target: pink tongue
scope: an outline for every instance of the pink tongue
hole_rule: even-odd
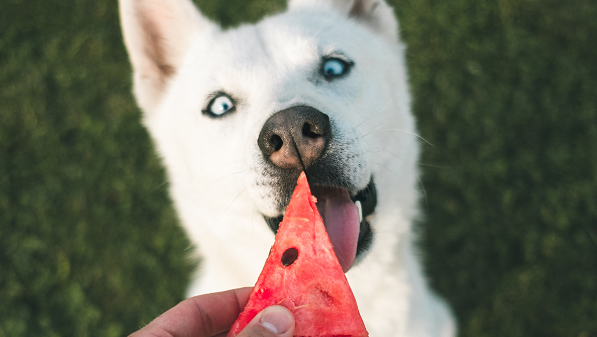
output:
[[[321,215],[337,257],[344,272],[347,272],[353,264],[356,256],[356,252],[360,228],[359,214],[356,206],[351,200],[347,189],[342,188],[332,187],[313,187],[313,194],[317,199],[317,208]]]

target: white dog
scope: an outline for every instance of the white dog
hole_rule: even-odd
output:
[[[256,24],[225,31],[201,15],[190,0],[121,0],[120,8],[125,41],[134,70],[134,90],[138,103],[144,112],[144,121],[167,168],[172,197],[181,220],[202,258],[200,270],[189,290],[189,295],[254,285],[266,259],[277,228],[300,172],[305,169],[336,252],[353,290],[370,336],[454,336],[455,325],[449,309],[427,286],[413,243],[412,222],[417,215],[418,191],[417,164],[419,149],[410,103],[403,46],[398,40],[397,24],[392,9],[382,0],[292,0],[285,12],[267,18]]]

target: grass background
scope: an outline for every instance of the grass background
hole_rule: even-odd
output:
[[[464,336],[597,336],[597,46],[597,2],[588,0],[394,0],[407,50],[415,110],[421,134],[435,146],[425,146],[421,163],[426,199],[421,203],[426,215],[419,225],[430,282],[454,307]],[[130,66],[122,43],[115,0],[1,0],[0,5],[0,336],[120,336],[130,333],[182,299],[185,285],[196,262],[188,259],[189,243],[178,225],[167,194],[164,173],[145,130],[140,125],[140,114],[131,95]],[[280,0],[197,0],[207,15],[227,25],[250,21],[285,7]]]

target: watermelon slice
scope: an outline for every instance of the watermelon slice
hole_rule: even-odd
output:
[[[336,256],[320,215],[315,204],[317,200],[311,193],[305,174],[301,173],[289,204],[264,267],[253,289],[248,302],[229,332],[228,337],[235,337],[263,309],[269,306],[278,304],[286,307],[293,313],[295,320],[294,336],[333,336],[354,337],[368,336],[353,294]]]

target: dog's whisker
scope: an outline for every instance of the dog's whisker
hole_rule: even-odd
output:
[[[359,138],[363,138],[375,131],[379,130],[384,131],[394,131],[403,132],[417,137],[422,140],[429,145],[433,147],[435,147],[433,144],[418,134],[406,130],[398,129],[383,129],[383,125],[371,130],[365,134],[359,137]]]
[[[372,147],[371,150],[375,150],[377,151],[386,153],[400,160],[405,163],[406,163],[405,159],[399,156],[392,152],[382,149],[383,148]],[[432,168],[443,169],[453,169],[453,167],[447,166],[438,165],[422,163],[418,163],[419,166]]]
[[[384,127],[384,125],[381,125],[371,130],[363,135],[361,135],[357,138],[363,138],[365,137],[371,133]]]
[[[386,129],[389,131],[398,131],[413,135],[419,138],[428,144],[433,147],[435,147],[432,143],[428,141],[424,138],[418,134],[408,131],[400,129]]]
[[[426,191],[422,182],[419,175],[416,172],[415,174],[423,192],[423,196],[419,193],[418,192],[419,196],[424,197],[425,203],[426,205],[426,209],[428,209],[428,202],[427,198]],[[402,158],[398,156],[391,152],[378,148],[375,148],[373,149],[378,150],[389,154],[402,161],[406,163],[406,161]]]
[[[227,174],[212,181],[208,184],[204,186],[199,190],[197,194],[199,195],[210,187],[212,186],[223,179],[227,178],[231,176],[243,173],[245,171],[237,171],[239,172],[234,172]]]
[[[392,152],[385,150],[381,148],[378,148],[374,147],[376,148],[371,148],[371,150],[375,150],[377,151],[386,153],[398,159],[404,163],[406,163],[406,160],[403,158],[399,156]]]
[[[423,192],[423,195],[417,192],[420,195],[418,196],[424,197],[424,198],[427,210],[428,208],[428,202],[427,198],[426,191],[422,182],[419,175],[416,172],[415,174]],[[383,149],[374,148],[377,150],[385,152],[391,155],[404,162],[406,162],[404,159],[388,151],[382,150]],[[376,163],[373,163],[379,165],[385,168],[389,171],[392,172],[386,167]]]
[[[372,118],[379,117],[383,117],[385,116],[378,114],[384,111],[391,103],[392,102],[388,102],[385,106],[375,112],[367,113],[365,114],[367,115],[366,118],[364,118],[362,122],[361,122],[355,126],[355,129],[358,129],[360,126],[369,121],[371,121]]]
[[[399,179],[401,178],[392,171],[385,166],[375,162],[373,162],[371,163],[379,166],[385,169],[391,174],[395,176],[395,177]],[[410,188],[421,197],[427,197],[423,195],[420,192],[413,188]]]
[[[422,182],[419,175],[417,174],[415,174],[423,192],[424,196],[424,197],[426,208],[427,209],[429,208],[428,203],[427,194],[426,196],[426,191]]]
[[[438,165],[422,163],[420,163],[417,165],[424,167],[434,168],[441,169],[453,169],[453,167],[447,166]]]
[[[222,166],[230,166],[236,164],[243,164],[243,161],[241,160],[235,160],[237,161],[226,162],[222,162],[212,163],[201,165],[197,165],[196,167],[206,168]]]
[[[415,174],[423,192],[423,196],[425,201],[426,207],[427,210],[428,208],[428,202],[427,198],[426,191],[422,182],[419,175],[415,173]],[[406,162],[404,159],[398,156],[391,152],[378,148],[373,148],[374,150],[378,150],[389,154],[400,160],[404,162]]]
[[[154,188],[154,191],[159,189],[164,186],[168,183],[169,183],[169,179],[166,179],[165,181]]]
[[[208,235],[211,230],[229,210],[238,198],[243,193],[248,189],[244,187],[244,189],[240,191],[228,205],[225,209],[217,218],[214,222],[203,235],[198,241],[199,242],[200,242]]]

